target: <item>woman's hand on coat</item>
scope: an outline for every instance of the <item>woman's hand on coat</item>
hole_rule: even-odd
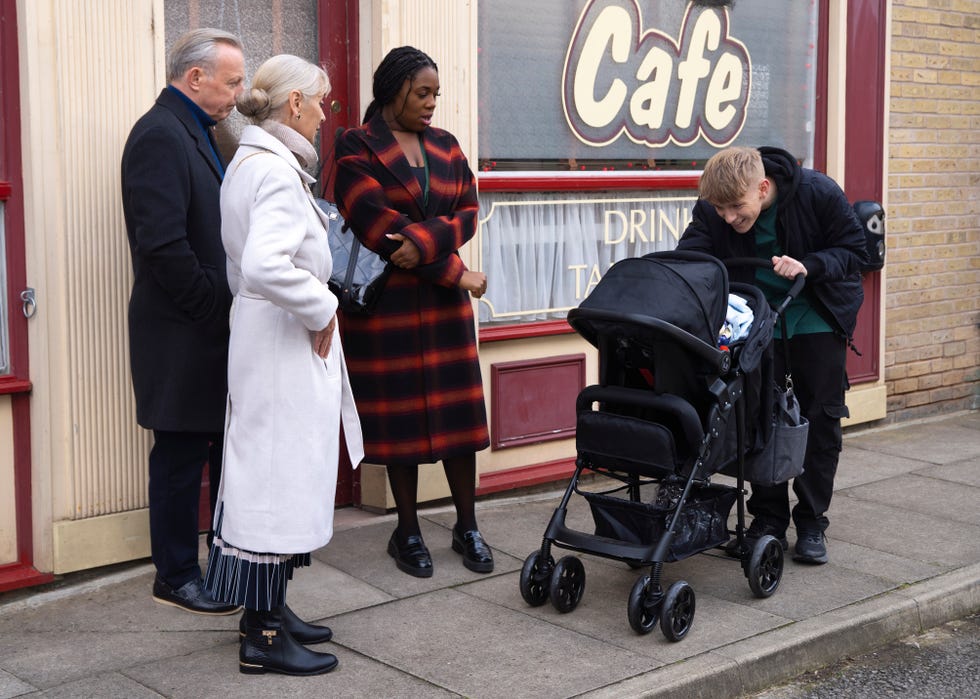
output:
[[[414,242],[410,239],[399,233],[387,234],[388,239],[401,243],[400,247],[391,255],[390,259],[393,264],[402,269],[411,269],[417,266],[421,259],[421,254]]]
[[[773,265],[773,271],[779,276],[793,280],[799,273],[806,277],[807,271],[804,265],[796,259],[783,255],[785,256],[773,256],[771,261]]]
[[[335,315],[327,326],[323,329],[315,333],[313,339],[313,348],[315,353],[322,358],[326,358],[328,356],[332,341],[337,320]]]
[[[470,270],[465,270],[459,282],[460,287],[470,292],[474,298],[479,298],[483,296],[487,288],[487,278],[484,273]]]

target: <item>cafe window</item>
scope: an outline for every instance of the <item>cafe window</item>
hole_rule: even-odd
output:
[[[480,188],[481,267],[491,282],[480,304],[481,335],[497,327],[564,319],[614,261],[674,247],[687,222],[696,196],[697,178],[707,158],[728,145],[775,145],[792,152],[804,165],[813,167],[816,134],[819,0],[781,4],[778,13],[767,0],[536,0],[496,0],[479,4],[479,151],[476,159]]]

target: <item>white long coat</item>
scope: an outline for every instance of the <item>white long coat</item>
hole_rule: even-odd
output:
[[[222,539],[231,546],[259,553],[307,553],[327,544],[332,535],[341,419],[351,461],[356,466],[363,457],[361,429],[347,375],[339,331],[335,329],[328,358],[321,358],[313,352],[313,334],[327,326],[337,311],[337,301],[326,285],[332,265],[326,231],[327,223],[308,188],[314,179],[301,169],[294,155],[278,140],[256,125],[245,128],[237,153],[229,165],[221,187],[222,240],[226,251],[229,287],[234,295],[228,363],[228,394],[223,465],[219,496]]]

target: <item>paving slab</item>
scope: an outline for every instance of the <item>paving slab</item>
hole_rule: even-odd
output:
[[[417,578],[400,571],[385,550],[392,531],[391,523],[362,526],[335,533],[333,541],[313,554],[314,558],[376,588],[391,598],[403,598],[478,579],[484,575],[473,572],[463,567],[461,556],[450,548],[451,530],[422,517],[420,523],[423,537],[432,556],[434,573],[431,578]],[[509,557],[504,552],[494,549],[495,575],[519,569],[522,562]]]
[[[651,659],[595,639],[493,604],[456,590],[441,590],[335,618],[332,626],[346,645],[387,665],[402,668],[436,685],[468,697],[568,697],[634,675],[651,667]]]
[[[649,634],[636,634],[629,625],[627,610],[628,599],[633,583],[645,571],[633,571],[623,564],[620,570],[585,556],[586,584],[582,602],[570,613],[560,614],[549,602],[537,608],[529,606],[519,594],[519,576],[506,576],[465,586],[461,591],[620,648],[648,657],[654,662],[651,666],[670,663],[717,647],[751,634],[760,633],[791,621],[785,618],[705,594],[698,587],[697,581],[689,581],[695,590],[696,610],[691,630],[682,643],[672,643],[665,638],[657,624]]]
[[[55,600],[41,607],[28,609],[17,615],[0,615],[0,639],[14,632],[27,633],[111,633],[116,632],[129,633],[135,629],[146,632],[183,631],[224,631],[229,633],[238,627],[238,615],[214,616],[183,613],[175,614],[172,606],[158,603],[153,600],[151,590],[154,573],[148,571],[125,581],[91,589],[81,594]]]
[[[904,509],[952,521],[976,525],[980,525],[980,488],[944,480],[925,473],[916,474],[912,473],[846,489],[844,493],[849,497],[874,501],[886,504],[896,504]],[[913,499],[908,496],[913,492],[917,495]]]
[[[980,457],[980,442],[976,429],[969,423],[953,421],[937,421],[902,425],[897,429],[882,430],[868,434],[859,434],[847,439],[846,445],[870,449],[885,455],[913,459],[932,464],[945,464]]]
[[[119,673],[114,672],[93,676],[70,682],[39,692],[22,695],[20,699],[28,699],[32,697],[44,697],[44,699],[159,699],[164,696]]]
[[[831,563],[820,566],[805,565],[794,562],[786,554],[780,586],[772,596],[761,599],[754,597],[738,561],[721,561],[727,568],[718,568],[719,562],[708,556],[695,556],[674,565],[684,564],[683,578],[691,583],[697,593],[709,595],[787,620],[801,620],[885,591],[894,587],[893,583],[875,576],[837,566],[834,562],[833,542],[829,542],[828,547]],[[719,575],[715,570],[727,570],[727,574]]]
[[[980,527],[968,524],[952,522],[947,518],[914,512],[907,504],[889,504],[849,497],[846,491],[833,499],[831,528],[827,531],[832,544],[836,538],[947,569],[968,564],[980,560]]]
[[[972,486],[980,487],[980,470],[977,459],[968,459],[961,462],[954,463],[936,467],[927,468],[916,472],[918,474],[926,475]]]
[[[541,547],[543,537],[551,518],[561,501],[561,494],[557,491],[547,496],[520,502],[482,508],[478,511],[478,520],[488,542],[493,547],[496,563],[497,551],[504,553],[516,560],[518,570],[531,552]],[[571,527],[594,531],[594,522],[587,504],[582,496],[574,496],[569,505],[565,523]],[[443,514],[430,517],[449,529],[455,520],[455,516]]]
[[[154,660],[175,657],[186,657],[215,645],[225,644],[238,633],[226,630],[201,632],[144,631],[137,625],[135,630],[128,632],[75,631],[71,633],[60,631],[28,632],[0,636],[0,668],[40,689],[46,689],[94,675],[117,671]]]
[[[36,687],[21,680],[8,672],[0,670],[0,699],[8,699],[12,697],[17,697],[33,691]]]
[[[883,455],[878,451],[861,447],[847,440],[841,453],[837,472],[835,476],[835,491],[840,491],[851,487],[883,480],[913,472],[923,468],[923,464],[921,460],[888,454]],[[936,468],[931,463],[928,468]]]
[[[330,697],[334,699],[362,699],[366,697],[413,697],[438,699],[458,696],[410,674],[373,660],[336,643],[320,644],[315,649],[336,654],[340,665],[329,674],[309,677],[294,677],[274,674],[248,675],[238,672],[238,643],[226,643],[188,657],[171,657],[129,668],[127,675],[161,695],[174,699],[264,699],[268,697]],[[344,629],[340,627],[338,636],[344,636]]]
[[[947,570],[947,566],[932,564],[884,552],[869,546],[853,543],[835,538],[830,545],[833,552],[832,565],[870,575],[889,582],[896,586],[908,584],[933,577]]]

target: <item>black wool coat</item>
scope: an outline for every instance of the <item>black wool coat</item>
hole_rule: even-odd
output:
[[[777,239],[784,253],[802,262],[807,269],[806,288],[824,317],[849,339],[853,336],[857,315],[864,298],[860,267],[867,259],[864,229],[839,185],[823,173],[800,167],[791,154],[779,148],[760,147],[766,175],[775,181],[777,194]],[[722,259],[756,256],[754,235],[740,235],[718,215],[709,202],[699,199],[693,208],[692,220],[679,242],[678,249],[703,251]],[[732,280],[754,283],[754,270],[746,267],[733,271]]]
[[[223,430],[227,387],[227,354],[231,297],[226,278],[226,256],[221,242],[219,199],[221,175],[207,138],[186,103],[168,87],[164,89],[151,109],[134,126],[124,148],[121,171],[123,207],[133,265],[134,280],[128,308],[130,362],[139,425],[149,429],[188,432],[219,432]]]

